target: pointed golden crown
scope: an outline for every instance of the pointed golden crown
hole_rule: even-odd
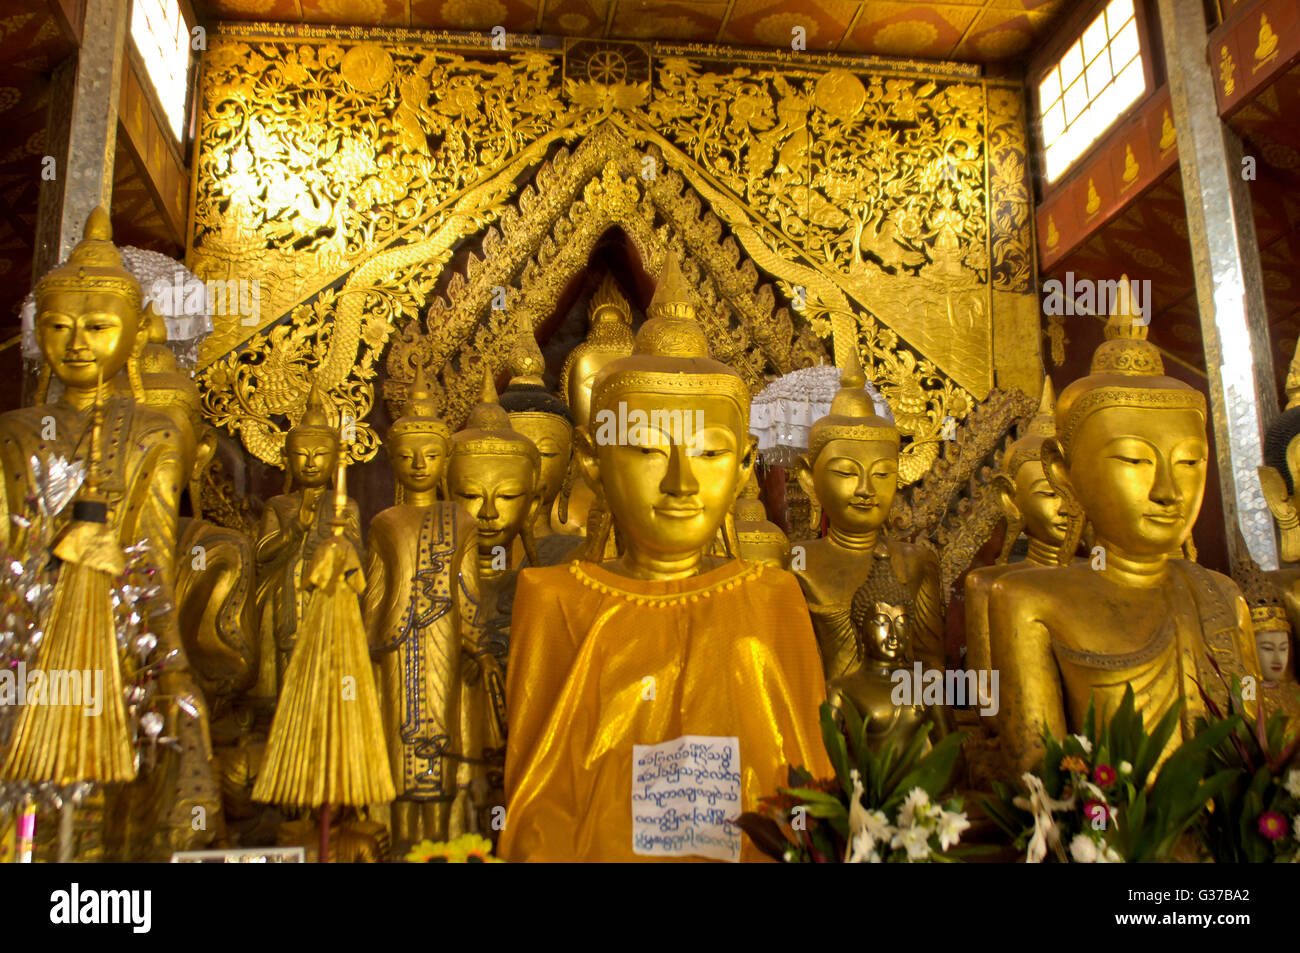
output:
[[[315,435],[329,435],[337,439],[339,435],[337,430],[331,423],[318,389],[317,383],[313,380],[310,387],[304,412],[298,422],[288,433],[288,437]]]
[[[464,427],[451,436],[452,455],[520,455],[528,457],[536,467],[540,465],[540,454],[532,441],[512,428],[507,411],[501,406],[490,369],[485,365],[483,383],[479,403],[472,409]]]
[[[512,376],[507,388],[500,397],[500,402],[512,418],[525,414],[543,414],[561,418],[571,425],[572,416],[565,401],[549,392],[544,384],[545,360],[535,338],[530,331],[522,334],[511,350],[508,363]]]
[[[92,210],[85,224],[82,241],[75,247],[66,262],[43,277],[37,284],[35,290],[38,312],[43,297],[53,292],[65,291],[111,293],[123,297],[138,310],[142,300],[142,291],[136,279],[123,267],[120,254],[112,241],[111,221],[107,211],[101,206]]]
[[[139,362],[145,405],[160,408],[176,405],[185,409],[196,429],[202,424],[203,419],[199,390],[193,378],[178,367],[174,353],[166,344],[168,331],[162,317],[151,302],[146,309],[147,342],[140,351]]]
[[[1023,434],[1008,447],[1003,462],[1003,471],[1013,479],[1024,463],[1041,459],[1041,452],[1044,441],[1055,436],[1055,392],[1050,377],[1045,375],[1037,412],[1029,421]]]
[[[1060,394],[1056,414],[1057,433],[1067,454],[1083,421],[1095,411],[1108,407],[1122,406],[1149,409],[1193,409],[1205,418],[1206,402],[1203,394],[1181,381],[1164,375],[1163,363],[1157,348],[1147,340],[1149,318],[1141,315],[1132,307],[1129,280],[1125,274],[1119,281],[1120,293],[1115,296],[1105,330],[1106,339],[1094,353],[1089,375],[1073,382]]]
[[[1258,629],[1289,630],[1290,624],[1281,592],[1264,571],[1252,559],[1238,531],[1238,540],[1241,556],[1234,568],[1234,578],[1242,592],[1248,606],[1254,626]]]
[[[810,429],[808,459],[814,462],[828,443],[836,439],[890,442],[897,448],[901,443],[901,437],[895,425],[877,414],[872,396],[865,389],[866,378],[861,366],[856,343],[848,349],[845,365],[841,370],[841,387],[832,400],[830,412],[815,422]]]
[[[407,434],[435,434],[447,441],[450,437],[450,427],[439,417],[437,404],[429,394],[423,364],[416,368],[415,377],[410,389],[402,414],[389,428],[389,440]]]

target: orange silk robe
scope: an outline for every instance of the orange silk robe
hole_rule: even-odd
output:
[[[737,560],[683,581],[632,580],[585,562],[521,571],[513,610],[506,696],[509,724],[506,764],[507,811],[498,853],[511,861],[638,861],[655,859],[632,852],[632,766],[634,745],[658,744],[686,735],[739,737],[742,810],[756,810],[758,799],[787,784],[787,765],[802,765],[821,778],[832,773],[821,739],[818,710],[826,695],[820,657],[800,586],[790,573]],[[741,860],[758,860],[764,856],[742,835]]]

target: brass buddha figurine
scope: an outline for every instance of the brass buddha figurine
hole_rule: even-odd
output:
[[[754,465],[757,444],[748,433],[749,390],[736,370],[711,358],[675,259],[669,255],[633,354],[606,364],[592,387],[591,419],[625,410],[626,430],[579,426],[574,439],[584,475],[598,490],[624,544],[622,555],[602,563],[582,562],[521,570],[514,609],[507,687],[509,726],[505,773],[508,808],[498,853],[509,860],[628,861],[647,858],[635,845],[631,804],[634,746],[661,744],[689,734],[739,739],[742,811],[786,781],[788,764],[804,764],[818,777],[828,770],[816,714],[826,692],[814,638],[796,581],[784,571],[741,560],[705,556]],[[759,856],[749,843],[735,846],[742,860]]]
[[[1288,720],[1287,734],[1300,730],[1300,686],[1297,682],[1292,663],[1291,643],[1293,630],[1285,601],[1273,578],[1274,574],[1263,571],[1246,552],[1243,540],[1240,545],[1240,554],[1234,572],[1250,611],[1257,651],[1258,669],[1262,677],[1258,694],[1263,705],[1266,719],[1281,711]]]
[[[507,412],[513,429],[533,442],[539,453],[539,503],[530,528],[538,559],[537,565],[551,565],[566,561],[583,542],[580,536],[557,532],[552,529],[551,516],[554,503],[563,489],[567,495],[571,472],[573,426],[572,417],[565,402],[546,390],[542,377],[544,364],[541,352],[531,334],[525,334],[512,350],[509,362],[512,378],[499,400]],[[524,556],[521,537],[516,542],[515,563]]]
[[[1055,399],[1050,379],[1045,377],[1038,412],[1029,422],[1024,433],[1008,447],[994,482],[1007,522],[1006,538],[997,564],[976,569],[967,574],[965,584],[966,665],[977,672],[991,669],[988,630],[988,596],[993,583],[1007,573],[1026,568],[1056,566],[1061,562],[1060,549],[1070,534],[1077,541],[1078,532],[1071,534],[1069,519],[1062,511],[1062,501],[1046,477],[1041,458],[1043,442],[1055,436]],[[1027,557],[1021,562],[1007,562],[1008,556],[1022,530],[1028,541]]]
[[[741,558],[753,562],[760,562],[775,568],[785,569],[789,567],[791,550],[789,539],[779,526],[767,519],[766,509],[760,499],[756,476],[752,472],[733,508],[736,534]]]
[[[800,485],[813,501],[813,513],[824,508],[829,521],[829,535],[803,543],[803,568],[793,569],[805,594],[822,655],[827,680],[852,672],[862,662],[857,638],[848,619],[851,600],[873,570],[875,556],[889,555],[895,573],[914,596],[913,645],[918,659],[928,668],[944,668],[944,626],[939,590],[939,563],[934,553],[924,546],[885,539],[881,532],[897,489],[900,435],[893,423],[876,415],[856,351],[852,349],[829,414],[816,421],[810,430],[810,448],[795,465]]]
[[[589,334],[567,357],[560,376],[560,391],[570,409],[574,426],[590,425],[592,388],[596,375],[611,361],[631,355],[635,339],[631,331],[632,317],[630,308],[612,275],[607,275],[589,303]],[[575,535],[586,535],[589,523],[598,523],[600,518],[591,519],[589,512],[594,501],[594,494],[578,472],[576,458],[564,488],[558,497],[551,518],[555,531]],[[610,555],[616,552],[611,540]]]
[[[51,540],[67,523],[72,507],[53,516],[54,526],[41,526],[42,516],[30,505],[36,491],[32,460],[47,466],[51,456],[86,460],[89,452],[90,419],[101,379],[109,392],[102,402],[101,492],[107,504],[106,522],[122,547],[146,544],[148,560],[158,567],[162,602],[174,604],[179,496],[189,474],[174,420],[144,405],[138,358],[145,343],[141,288],[124,266],[113,243],[108,213],[101,206],[88,216],[83,238],[65,264],[43,277],[36,287],[36,337],[45,359],[35,405],[0,414],[0,463],[4,468],[4,491],[0,496],[0,537],[18,549],[26,532],[49,531]],[[154,619],[151,629],[158,641],[153,657],[167,659],[158,680],[158,702],[174,722],[180,750],[169,748],[153,767],[106,799],[106,849],[109,859],[166,859],[171,851],[209,844],[220,826],[220,806],[210,767],[211,746],[206,705],[191,672],[173,610]],[[56,403],[44,403],[51,376],[64,388]],[[202,807],[207,823],[195,828],[191,807]]]
[[[459,765],[451,755],[460,749],[462,658],[467,641],[472,647],[476,637],[464,621],[475,614],[477,595],[477,527],[474,519],[462,507],[436,498],[445,481],[451,434],[426,391],[422,367],[417,374],[402,415],[389,429],[385,444],[399,489],[399,502],[377,515],[369,525],[363,608],[366,628],[376,665],[385,739],[397,797],[391,808],[391,837],[400,850],[423,839],[438,841],[465,832],[454,809]]]
[[[864,722],[866,743],[871,750],[879,755],[891,742],[897,752],[903,751],[919,730],[930,731],[930,744],[949,733],[950,728],[945,709],[924,705],[920,685],[914,685],[901,705],[895,701],[900,678],[914,680],[911,640],[914,599],[911,590],[896,577],[887,555],[873,555],[870,575],[854,595],[849,611],[851,624],[860,642],[861,665],[853,671],[827,682],[828,700],[837,709],[846,698]]]
[[[1226,678],[1257,675],[1255,647],[1247,605],[1231,579],[1170,555],[1188,543],[1204,492],[1207,458],[1205,397],[1181,381],[1165,376],[1159,351],[1146,340],[1147,326],[1139,316],[1116,309],[1108,321],[1105,341],[1096,349],[1090,373],[1061,392],[1056,411],[1056,437],[1043,443],[1044,470],[1067,507],[1080,507],[1093,528],[1095,558],[1059,567],[1011,572],[995,582],[989,597],[990,649],[1001,676],[1000,729],[1009,756],[1018,769],[1029,770],[1041,756],[1043,726],[1057,737],[1080,731],[1091,699],[1100,718],[1112,713],[1131,684],[1144,720],[1151,725],[1182,699],[1182,737],[1189,737],[1196,717],[1204,711],[1197,684],[1226,707],[1226,691],[1206,657],[1211,655]]]
[[[219,719],[256,682],[258,671],[255,602],[255,564],[251,542],[243,533],[203,520],[197,476],[209,466],[217,446],[217,432],[204,420],[197,386],[190,375],[180,370],[166,342],[166,327],[160,316],[151,311],[147,318],[148,341],[141,354],[141,376],[146,404],[166,415],[172,421],[184,465],[193,516],[180,518],[175,596],[181,638],[194,673],[215,717]]]
[[[303,416],[287,435],[283,454],[286,470],[286,492],[269,500],[265,506],[255,548],[258,570],[257,603],[261,668],[255,692],[258,697],[273,703],[278,695],[306,603],[303,572],[316,548],[333,534],[330,484],[340,453],[340,432],[331,425],[313,382]],[[359,509],[352,499],[348,500],[343,538],[354,546],[360,560],[362,549]]]

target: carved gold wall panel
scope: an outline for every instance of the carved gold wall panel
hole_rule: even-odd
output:
[[[998,383],[1037,390],[1038,342],[1014,317],[1032,297],[1032,258],[1022,89],[979,77],[976,67],[834,56],[512,36],[507,51],[492,50],[488,36],[239,24],[210,37],[203,65],[189,264],[203,278],[260,282],[260,314],[218,314],[200,360],[206,411],[260,459],[277,464],[284,433],[300,414],[312,380],[338,412],[361,421],[372,407],[379,360],[386,355],[386,399],[401,401],[417,361],[425,365],[453,424],[467,411],[485,363],[498,370],[512,338],[549,317],[566,285],[610,226],[621,226],[652,273],[672,247],[697,290],[715,355],[736,365],[757,391],[767,376],[826,359],[856,343],[913,439],[913,465],[924,468],[945,417],[961,417],[994,386],[994,353],[1009,372]],[[372,457],[378,441],[362,422],[350,450],[357,460]],[[472,250],[465,272],[441,279],[446,262],[467,243]]]

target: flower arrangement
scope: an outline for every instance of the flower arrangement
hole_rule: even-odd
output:
[[[504,863],[492,854],[493,846],[490,840],[478,834],[466,834],[451,841],[443,842],[422,841],[411,848],[403,860],[409,863]]]
[[[841,701],[842,731],[829,704],[822,704],[820,712],[823,740],[835,772],[834,779],[814,779],[804,768],[789,767],[789,786],[760,801],[760,811],[742,814],[737,822],[760,850],[782,862],[944,862],[957,859],[961,834],[970,826],[959,799],[939,801],[949,783],[964,734],[948,735],[923,755],[929,731],[919,731],[901,751],[891,742],[877,755],[866,745],[865,724],[848,700]]]
[[[1235,679],[1229,686],[1227,714],[1202,690],[1209,717],[1197,719],[1197,733],[1211,731],[1216,725],[1231,724],[1231,730],[1210,752],[1211,767],[1231,773],[1231,782],[1214,796],[1212,811],[1206,813],[1197,827],[1205,846],[1218,862],[1250,863],[1300,861],[1300,766],[1296,766],[1300,736],[1287,738],[1287,716],[1279,711],[1266,721],[1262,702],[1258,702],[1254,719],[1249,717],[1243,700],[1242,687]]]
[[[1151,732],[1147,732],[1130,686],[1111,718],[1097,720],[1090,701],[1083,734],[1069,735],[1060,741],[1044,730],[1045,756],[1034,771],[1021,775],[1021,789],[1002,782],[994,783],[995,799],[984,799],[984,809],[1032,864],[1046,860],[1086,863],[1145,862],[1169,860],[1181,838],[1198,819],[1208,802],[1232,785],[1234,770],[1209,771],[1211,750],[1226,738],[1237,722],[1225,719],[1178,746],[1160,763],[1179,724],[1181,704],[1168,711]]]

